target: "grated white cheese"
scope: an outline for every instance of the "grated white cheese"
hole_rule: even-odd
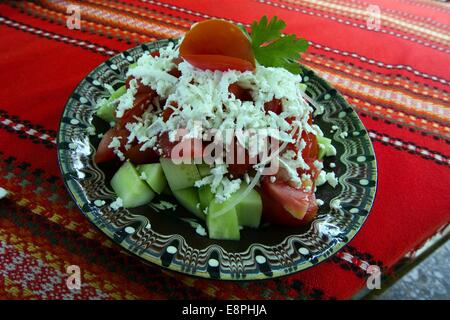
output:
[[[344,139],[348,136],[348,133],[345,131],[344,131],[340,133],[340,137]]]
[[[338,210],[336,209],[340,209],[342,208],[341,205],[341,201],[338,199],[333,199],[330,203],[330,207],[333,209]]]
[[[117,155],[120,160],[123,161],[125,160],[125,156],[124,155],[119,149],[121,145],[120,139],[121,141],[122,137],[113,137],[109,145],[108,144],[108,148],[113,149],[113,153]]]
[[[322,170],[321,170],[316,180],[316,186],[320,186],[324,184],[327,180],[326,179],[326,172]]]
[[[326,174],[326,181],[334,188],[336,187],[338,183],[338,179],[336,177],[334,172],[329,172],[327,173]]]
[[[329,148],[326,148],[326,156],[334,156],[336,155],[336,151],[335,147],[331,144],[330,143]]]
[[[115,149],[115,148],[119,148],[121,146],[121,142],[119,141],[123,138],[121,137],[113,137],[109,145],[108,144],[108,148]]]
[[[96,135],[96,128],[92,125],[91,125],[86,128],[86,129],[89,135],[94,136],[92,135]]]
[[[161,200],[160,202],[156,204],[154,203],[150,204],[154,207],[160,210],[165,210],[170,209],[174,211],[177,207],[177,205],[167,201]]]
[[[203,236],[207,236],[207,233],[204,227],[200,224],[198,224],[195,230],[198,235]]]
[[[127,90],[123,95],[118,98],[118,105],[116,109],[116,118],[120,118],[124,115],[125,111],[131,109],[133,106],[134,101],[134,97],[137,91],[137,81],[136,79],[132,79],[129,83],[129,87]]]
[[[325,110],[324,106],[321,104],[316,104],[317,108],[315,109],[314,114],[315,116],[323,114]]]
[[[143,55],[138,59],[134,68],[128,70],[127,76],[132,76],[137,79],[139,79],[142,84],[150,87],[157,92],[160,97],[164,99],[168,96],[175,86],[178,80],[178,79],[168,73],[175,65],[172,61],[178,57],[178,50],[175,49],[172,43],[164,48],[159,49],[159,57],[154,57],[148,54],[147,55]]]
[[[335,168],[336,166],[337,165],[333,162],[331,162],[330,165],[331,168]]]
[[[315,160],[313,163],[316,168],[316,169],[321,170],[323,169],[323,165],[322,161],[318,160]]]
[[[8,191],[5,189],[1,187],[0,188],[0,199],[4,198],[8,195]]]
[[[121,208],[123,207],[123,202],[121,198],[119,197],[117,197],[115,201],[114,201],[110,204],[111,210],[112,208],[115,212],[116,211]]]
[[[324,203],[324,201],[320,199],[319,200],[317,197],[316,202],[318,206],[322,206]]]

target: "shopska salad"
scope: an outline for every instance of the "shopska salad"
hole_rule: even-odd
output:
[[[300,67],[296,61],[308,46],[306,40],[281,34],[286,24],[275,17],[270,20],[265,17],[252,24],[250,33],[228,22],[220,20],[208,20],[195,24],[176,45],[172,44],[155,52],[143,54],[135,64],[129,66],[125,84],[116,90],[111,90],[111,96],[98,102],[96,115],[112,125],[104,135],[93,158],[96,163],[115,162],[120,164],[110,183],[118,198],[110,206],[114,211],[121,207],[130,208],[150,204],[158,194],[169,194],[181,205],[197,217],[205,221],[209,238],[215,239],[239,240],[241,227],[258,228],[262,221],[289,226],[303,225],[313,220],[322,201],[315,198],[316,187],[328,181],[334,188],[338,182],[333,172],[325,173],[322,163],[323,156],[336,156],[336,150],[315,123],[313,116],[323,111],[304,92]],[[211,147],[223,146],[223,153]]]

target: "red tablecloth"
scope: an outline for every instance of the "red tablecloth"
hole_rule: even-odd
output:
[[[10,191],[8,198],[0,200],[0,298],[103,298],[107,299],[158,298],[310,298],[349,298],[366,284],[367,264],[377,264],[386,275],[401,258],[450,221],[450,116],[449,93],[450,69],[450,6],[436,1],[410,0],[399,1],[371,0],[381,11],[381,26],[380,30],[368,30],[367,19],[369,3],[364,1],[258,0],[185,1],[167,0],[119,0],[113,1],[91,0],[81,3],[81,31],[66,28],[67,7],[76,1],[59,0],[27,2],[12,1],[0,5],[0,186]],[[269,281],[244,283],[210,281],[172,273],[155,266],[148,266],[125,254],[86,220],[70,199],[63,185],[56,159],[55,137],[60,115],[71,92],[90,70],[113,55],[138,43],[182,35],[194,22],[215,16],[247,24],[265,14],[279,16],[287,22],[287,32],[300,35],[312,41],[309,52],[302,57],[302,62],[316,71],[341,91],[358,112],[371,135],[378,160],[379,180],[377,198],[368,220],[354,240],[337,255],[316,267],[294,275]],[[82,289],[71,292],[66,286],[66,266],[80,265],[82,273]]]

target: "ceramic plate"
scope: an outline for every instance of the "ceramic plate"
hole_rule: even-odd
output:
[[[327,184],[318,188],[316,195],[326,203],[320,207],[317,218],[308,226],[299,227],[264,226],[259,229],[242,229],[240,241],[217,241],[198,235],[194,229],[198,221],[180,206],[175,210],[164,211],[153,205],[144,206],[134,209],[110,210],[109,205],[116,197],[109,184],[114,169],[107,166],[97,166],[92,159],[99,141],[97,134],[107,130],[108,126],[94,115],[95,102],[100,98],[109,96],[104,84],[108,84],[116,88],[123,85],[128,65],[134,62],[144,53],[153,51],[167,45],[171,39],[141,45],[123,52],[95,68],[79,85],[69,99],[63,113],[58,134],[58,160],[67,189],[85,216],[104,233],[125,249],[147,261],[178,272],[208,278],[231,280],[247,280],[272,278],[289,274],[314,266],[334,254],[353,238],[368,216],[375,196],[377,180],[377,166],[373,148],[366,130],[355,112],[340,94],[312,71],[305,68],[303,78],[308,87],[307,94],[325,107],[325,113],[314,120],[328,137],[332,138],[337,151],[337,157],[327,157],[324,162],[326,169],[332,161],[337,165],[333,170],[339,178],[339,185],[334,189]],[[329,205],[332,200],[340,200],[342,209],[332,209]],[[346,139],[339,136],[342,131],[348,132]],[[339,126],[339,130],[330,131],[333,125]],[[96,134],[92,136],[91,127],[96,127]]]

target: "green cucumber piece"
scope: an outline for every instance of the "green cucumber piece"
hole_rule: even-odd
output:
[[[208,213],[206,217],[206,222],[208,230],[209,237],[212,239],[225,240],[240,240],[240,232],[237,214],[235,208],[230,209],[225,213],[217,217],[215,214],[216,213],[226,206],[229,200],[222,203],[218,203],[215,199],[210,204],[208,208]]]
[[[326,152],[326,148],[322,145],[320,143],[319,148],[318,155],[318,159],[321,160],[325,157]]]
[[[199,205],[200,202],[198,194],[197,189],[193,187],[177,190],[172,190],[174,196],[183,207],[195,215],[199,218],[203,220],[205,219],[205,216]]]
[[[214,194],[213,194],[209,185],[204,185],[198,189],[198,192],[200,203],[201,208],[204,209],[209,206],[210,202],[214,199]]]
[[[204,163],[200,164],[197,165],[197,166],[199,173],[202,178],[207,176],[210,175],[211,168],[208,164]]]
[[[137,62],[131,64],[127,67],[130,69],[132,69],[136,67],[137,66]]]
[[[170,159],[162,158],[160,160],[165,176],[172,191],[175,191],[188,188],[194,186],[195,182],[201,179],[201,177],[195,164],[178,164],[173,163]]]
[[[126,89],[125,85],[123,85],[114,92],[111,95],[104,103],[100,105],[96,112],[96,115],[102,119],[108,122],[116,121],[115,120],[115,114],[116,106],[113,102],[124,94],[125,94],[127,89]]]
[[[244,199],[236,205],[236,211],[238,219],[239,225],[254,228],[258,228],[260,224],[262,213],[262,200],[261,196],[257,190],[252,189]],[[235,193],[238,195],[245,191],[247,185],[241,185],[240,189]]]
[[[334,149],[334,147],[332,145],[332,140],[328,138],[321,136],[317,136],[317,141],[319,145],[318,159],[321,160],[327,155],[329,155],[332,148]]]
[[[123,203],[123,207],[127,208],[131,208],[140,206],[148,203],[154,198],[155,194],[145,182],[141,180],[139,175],[137,171],[133,165],[127,160],[119,169],[115,174],[111,180],[111,186],[116,193],[118,197],[122,198]]]
[[[144,164],[137,167],[137,169],[140,174],[144,173],[145,177],[145,180],[152,190],[159,194],[165,189],[167,185],[167,181],[164,174],[162,167],[160,163],[154,163],[150,164]]]
[[[307,85],[303,83],[300,83],[299,85],[300,89],[304,92],[307,88]]]

